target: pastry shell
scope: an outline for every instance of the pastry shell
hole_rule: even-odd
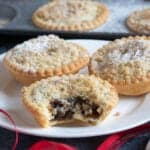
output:
[[[64,64],[64,63],[60,66],[56,66],[52,68],[50,66],[47,68],[43,68],[41,67],[35,70],[31,69],[27,70],[25,68],[19,67],[18,67],[16,63],[13,63],[10,59],[11,56],[12,58],[13,51],[15,48],[15,47],[11,49],[11,50],[7,52],[3,60],[4,64],[8,70],[14,77],[16,80],[22,83],[27,85],[32,83],[36,81],[44,78],[56,76],[60,76],[66,74],[70,74],[77,73],[79,70],[89,64],[89,54],[87,50],[83,47],[77,44],[69,42],[72,45],[68,45],[71,47],[69,51],[74,48],[70,46],[76,46],[75,47],[78,49],[75,49],[73,55],[72,53],[66,56],[68,56],[70,60],[70,61]],[[82,52],[82,54],[74,55],[75,51],[75,50],[79,50],[77,51]],[[62,57],[59,59],[61,62],[62,64],[62,60],[63,58],[65,62],[66,58],[67,59],[64,54],[62,59]],[[61,49],[60,53],[65,53],[65,49],[64,51],[61,47],[57,49]],[[37,40],[38,38],[35,38],[28,41],[34,40]],[[24,53],[23,49],[21,46],[21,52]],[[32,58],[33,57],[29,56],[29,59],[32,60]],[[48,36],[41,36],[40,38],[46,37]],[[69,44],[65,41],[64,41],[66,45]],[[34,48],[34,44],[32,44],[33,46],[33,50]],[[57,42],[54,44],[57,45]],[[47,56],[48,56],[47,52],[46,55]],[[56,57],[58,56],[54,56],[54,58]],[[72,57],[74,58],[72,61]],[[26,42],[28,42],[27,40]],[[27,45],[26,43],[25,45]],[[56,53],[57,55],[57,52]],[[32,67],[32,64],[31,65]]]
[[[43,79],[34,83],[27,87],[24,87],[22,90],[23,103],[24,103],[28,110],[32,113],[34,117],[40,125],[42,127],[47,127],[57,125],[68,125],[72,126],[81,125],[94,125],[104,120],[109,114],[113,108],[117,105],[118,101],[118,95],[115,88],[106,81],[104,81],[94,76],[75,74],[77,75],[72,75]],[[74,91],[70,91],[70,92],[79,93],[78,89],[81,89],[80,94],[82,93],[88,97],[89,97],[88,101],[92,101],[91,102],[96,104],[101,107],[103,111],[102,112],[99,116],[95,118],[91,118],[85,117],[80,115],[78,118],[74,118],[58,120],[50,120],[49,117],[52,112],[48,110],[48,107],[44,105],[44,101],[41,105],[33,101],[32,102],[31,93],[38,85],[39,84],[40,85],[46,82],[49,84],[56,81],[56,82],[60,80],[65,80],[74,80],[72,83],[75,88]],[[87,89],[90,89],[91,87],[91,91],[89,93]],[[64,88],[66,88],[66,85],[64,85]],[[50,97],[48,101],[51,101]],[[60,86],[58,85],[53,85],[56,86]],[[59,87],[55,87],[53,88],[57,88]],[[78,81],[75,80],[77,79]]]
[[[52,5],[52,7],[54,2],[55,1],[51,2],[50,3],[43,6],[39,8],[33,13],[32,20],[34,24],[38,27],[43,28],[41,29],[51,30],[55,30],[72,31],[84,31],[94,29],[101,26],[102,25],[107,21],[109,15],[109,11],[107,7],[103,4],[99,3],[97,3],[98,7],[97,14],[95,18],[96,19],[94,19],[90,21],[83,22],[74,24],[68,24],[70,25],[64,24],[65,25],[60,25],[56,23],[55,24],[53,23],[49,23],[45,22],[38,17],[38,15],[37,15],[40,10],[44,10],[47,5]]]
[[[144,94],[150,92],[150,71],[147,71],[145,75],[137,76],[139,77],[135,76],[135,77],[131,79],[129,74],[128,79],[124,78],[123,80],[120,80],[108,78],[106,76],[105,80],[109,81],[117,90],[119,94],[124,95],[135,96]],[[99,51],[101,50],[105,50],[110,47],[118,41],[122,41],[126,42],[132,40],[147,40],[149,43],[150,37],[148,36],[137,36],[133,37],[130,37],[118,39],[112,42],[111,42],[99,49]],[[94,74],[95,76],[103,78],[94,68],[92,64],[93,60],[93,59],[94,54],[91,59],[88,67],[89,71],[90,74]],[[109,67],[108,70],[107,74],[111,74],[112,72],[108,71],[111,69]],[[112,74],[112,78],[114,76],[118,76],[116,74]]]
[[[79,58],[75,61],[61,68],[42,70],[38,70],[37,72],[33,72],[29,71],[27,72],[23,70],[16,67],[17,66],[12,65],[10,61],[8,61],[5,57],[4,59],[4,63],[9,72],[13,75],[16,80],[23,84],[28,85],[32,83],[41,79],[49,77],[58,76],[58,75],[60,76],[65,74],[69,74],[76,73],[81,69],[86,66],[89,62],[89,58]]]
[[[147,22],[149,21],[150,23],[150,8],[147,8],[142,10],[136,11],[134,12],[127,17],[126,22],[128,28],[135,32],[143,34],[150,34],[150,24],[143,23],[145,22],[143,21],[142,21],[145,15],[146,16],[148,17]]]

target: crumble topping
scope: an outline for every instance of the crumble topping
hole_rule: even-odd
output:
[[[65,99],[71,95],[76,95],[81,96],[86,98],[88,93],[88,95],[93,94],[88,92],[94,91],[94,93],[98,91],[96,90],[100,90],[103,92],[98,95],[102,97],[101,98],[106,100],[106,102],[109,98],[110,94],[107,94],[110,92],[110,88],[108,83],[102,80],[97,80],[100,82],[97,82],[93,76],[88,77],[88,75],[82,75],[78,74],[76,75],[72,75],[60,77],[53,78],[53,80],[51,80],[51,78],[46,80],[42,80],[42,81],[37,83],[37,84],[34,88],[31,93],[31,98],[35,101],[40,102],[44,101],[47,103],[48,98],[53,99],[59,99],[61,96],[61,99]]]
[[[141,11],[137,11],[132,14],[130,18],[133,23],[137,23],[143,25],[148,25],[150,28],[150,9],[148,8],[146,9],[145,9]]]
[[[150,46],[149,41],[139,40],[131,40],[124,42],[120,40],[113,43],[112,41],[112,43],[105,46],[97,52],[95,53],[93,58],[92,65],[101,77],[105,79],[118,80],[127,80],[134,79],[134,77],[138,76],[146,75],[147,72],[150,71]],[[107,73],[109,72],[110,74]]]
[[[59,68],[72,62],[77,60],[79,58],[84,57],[82,58],[88,57],[88,52],[78,45],[70,42],[66,42],[65,40],[59,38],[59,37],[53,35],[49,35],[47,36],[40,36],[37,38],[32,39],[24,42],[24,43],[18,45],[11,50],[7,55],[8,59],[18,67],[24,70],[25,71],[32,71],[32,72],[36,71],[40,69],[50,69]]]
[[[57,36],[53,35],[47,35],[49,36],[43,35],[45,36],[40,36],[36,38],[31,39],[22,43],[18,45],[13,48],[15,52],[16,51],[18,52],[22,51],[20,52],[25,51],[40,52],[47,51],[49,49],[55,49],[56,46],[59,47],[56,45],[61,43],[61,44],[65,41],[61,39]]]
[[[115,118],[116,117],[118,117],[122,114],[119,112],[118,112],[114,113]]]
[[[122,45],[119,45],[114,48],[113,49],[113,50],[108,53],[108,61],[111,61],[112,63],[117,65],[121,63],[126,63],[130,61],[136,60],[145,59],[144,52],[144,47],[145,49],[143,42],[135,41],[131,41],[130,43],[130,41]]]
[[[51,2],[40,9],[37,13],[38,17],[43,20],[48,22],[59,23],[61,24],[66,23],[70,24],[71,23],[76,23],[84,21],[88,21],[92,20],[96,17],[97,13],[97,4],[96,2],[92,2],[88,0],[81,0],[83,1],[77,0],[58,0],[54,2],[53,1],[53,5],[52,2]]]

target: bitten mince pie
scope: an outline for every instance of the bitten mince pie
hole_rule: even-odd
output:
[[[150,8],[147,8],[145,9],[133,12],[127,19],[127,26],[133,31],[140,33],[146,34],[150,34]]]
[[[59,38],[59,37],[53,35],[49,35],[47,36],[40,36],[36,38],[26,41],[23,43],[16,46],[9,51],[7,53],[4,59],[4,63],[7,68],[13,75],[16,79],[24,84],[29,84],[37,80],[39,80],[43,78],[51,77],[56,75],[60,75],[74,73],[78,72],[79,70],[88,64],[89,60],[89,55],[87,50],[81,46],[77,44],[65,41],[65,40]]]
[[[140,37],[136,36],[138,37],[131,37],[119,39],[109,43],[101,48],[96,52],[94,53],[92,57],[89,65],[89,69],[90,73],[100,77],[105,80],[109,81],[112,85],[114,85],[119,93],[125,95],[140,95],[146,93],[150,91],[150,37]]]
[[[50,126],[66,124],[75,125],[94,125],[103,120],[108,115],[118,102],[118,95],[115,88],[110,84],[108,82],[94,76],[90,76],[85,74],[78,74],[72,75],[55,77],[43,79],[34,83],[29,86],[22,89],[23,101],[25,105],[28,109],[33,115],[40,125],[42,127],[46,127]]]
[[[100,26],[105,23],[108,17],[109,13],[109,12],[106,6],[98,2],[94,2],[89,0],[53,0],[53,1],[46,4],[35,11],[32,17],[32,19],[35,25],[41,28],[49,30],[55,30],[82,31],[91,29],[95,29],[95,28]]]

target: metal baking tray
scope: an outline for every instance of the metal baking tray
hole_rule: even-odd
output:
[[[116,1],[110,0],[98,0],[101,2],[105,3],[108,7],[110,11],[110,16],[107,22],[101,27],[94,30],[83,32],[71,32],[51,31],[47,31],[36,27],[32,22],[32,21],[31,17],[33,12],[40,6],[50,1],[51,0],[0,0],[0,33],[7,34],[21,34],[28,35],[26,34],[32,35],[49,33],[64,34],[69,34],[77,36],[81,35],[92,36],[109,37],[109,38],[114,37],[126,36],[135,34],[128,30],[128,29],[125,24],[125,20],[128,15],[135,10],[141,9],[145,8],[150,7],[150,1],[140,0],[131,0],[127,1],[123,0],[114,0]]]

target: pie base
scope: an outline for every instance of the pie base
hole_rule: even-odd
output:
[[[25,85],[28,85],[34,82],[44,78],[56,76],[60,76],[66,74],[72,74],[76,73],[81,69],[86,66],[89,62],[89,58],[80,58],[77,60],[69,64],[64,66],[65,67],[60,68],[45,70],[40,70],[36,72],[29,72],[31,71],[26,72],[18,68],[14,65],[12,65],[5,57],[4,59],[4,63],[9,72],[13,75],[15,79]]]
[[[118,93],[120,93],[122,95],[126,95],[131,96],[129,95],[136,96],[137,96],[150,92],[150,79],[147,81],[145,81],[137,83],[123,84],[113,84],[117,89]]]

